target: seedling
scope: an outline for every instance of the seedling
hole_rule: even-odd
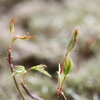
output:
[[[67,100],[67,99],[64,94],[62,88],[66,80],[69,75],[69,74],[73,67],[73,62],[69,55],[70,55],[70,53],[73,49],[76,43],[78,38],[79,28],[80,27],[76,27],[73,32],[71,38],[67,47],[67,52],[61,66],[60,65],[59,63],[59,67],[57,68],[59,68],[57,72],[58,74],[58,89],[57,93],[59,100]]]
[[[14,34],[15,30],[14,24],[16,21],[14,17],[10,20],[10,32],[12,35],[11,43],[10,44],[8,50],[8,57],[5,58],[8,60],[11,71],[11,74],[10,79],[12,76],[15,83],[16,87],[17,88],[19,93],[23,100],[26,100],[23,94],[22,93],[20,88],[19,87],[19,83],[18,85],[16,78],[16,74],[18,76],[19,75],[23,75],[21,79],[21,84],[24,89],[26,92],[32,99],[43,100],[43,99],[35,95],[30,92],[25,84],[25,77],[27,73],[31,70],[36,70],[50,77],[52,76],[46,71],[43,69],[47,66],[46,65],[42,65],[42,64],[34,66],[33,66],[27,70],[26,70],[24,66],[20,65],[15,66],[12,61],[13,57],[12,59],[12,53],[13,49],[12,48],[14,43],[17,39],[21,39],[26,40],[32,39],[36,37],[34,34],[34,36],[30,36],[28,32],[26,35],[16,35]],[[15,70],[13,69],[18,68]]]
[[[16,21],[14,17],[10,20],[10,31],[11,35],[12,39],[11,37],[11,42],[8,49],[8,56],[5,58],[8,60],[11,71],[11,75],[10,78],[14,77],[13,78],[14,82],[19,93],[23,100],[26,100],[25,97],[22,92],[20,88],[19,89],[19,84],[17,82],[16,76],[21,75],[22,75],[21,82],[22,87],[23,87],[26,92],[32,99],[43,100],[45,100],[31,93],[27,87],[25,83],[25,77],[27,73],[31,70],[36,70],[49,77],[51,77],[51,76],[48,72],[43,69],[48,66],[44,65],[42,65],[42,64],[30,67],[30,68],[26,70],[24,66],[20,65],[17,65],[17,66],[13,64],[12,59],[13,61],[12,54],[13,48],[13,44],[14,44],[16,40],[20,39],[27,40],[32,39],[36,37],[36,35],[32,36],[28,35],[30,34],[28,33],[25,35],[16,35],[14,34],[15,30],[15,29],[14,25]],[[78,38],[79,28],[80,27],[76,27],[73,32],[71,38],[67,47],[67,52],[63,61],[61,65],[59,63],[59,67],[57,72],[58,74],[58,83],[57,96],[59,100],[67,100],[67,99],[64,94],[63,92],[63,88],[62,88],[66,80],[66,79],[69,75],[69,74],[73,67],[73,62],[70,56],[69,56],[71,51],[72,51],[76,43]]]

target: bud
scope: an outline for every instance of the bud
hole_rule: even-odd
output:
[[[64,61],[64,66],[63,73],[66,75],[68,75],[70,71],[71,71],[73,67],[73,63],[71,58],[68,56],[67,55]]]
[[[66,56],[65,60],[64,58],[63,67],[61,69],[59,64],[59,69],[57,73],[58,73],[58,81],[59,79],[58,84],[59,84],[58,87],[59,91],[62,91],[59,89],[62,89],[62,87],[65,82],[67,77],[68,77],[69,73],[72,69],[73,67],[73,63],[70,57],[68,56]]]
[[[67,48],[67,52],[70,52],[74,47],[76,43],[78,38],[79,28],[80,27],[76,27],[73,32],[70,40]]]
[[[10,21],[10,26],[9,24],[10,28],[10,32],[13,34],[15,30],[14,25],[14,24],[16,21],[14,18],[14,16]]]

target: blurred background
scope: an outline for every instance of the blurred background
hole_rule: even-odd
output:
[[[57,75],[56,71],[58,70],[58,63],[61,63],[63,59],[66,52],[66,48],[71,35],[72,31],[76,26],[80,26],[80,31],[79,38],[78,42],[74,49],[70,55],[72,58],[74,63],[74,67],[64,87],[64,91],[66,96],[68,100],[100,100],[100,12],[100,0],[0,0],[0,100],[21,100],[21,99],[12,79],[8,79],[11,74],[7,60],[5,58],[7,55],[7,50],[9,46],[11,35],[9,29],[9,22],[12,17],[16,17],[17,21],[15,25],[16,30],[15,33],[17,35],[25,34],[28,32],[32,35],[36,35],[38,36],[34,39],[26,41],[22,40],[17,40],[13,47],[13,63],[16,65],[23,65],[27,68],[34,66],[32,65],[45,64],[49,67],[45,69],[52,75],[52,79],[46,76],[34,71],[29,73],[26,78],[26,83],[30,91],[35,94],[41,97],[45,100],[57,100],[56,94],[57,86]],[[25,96],[26,100],[33,100],[24,92],[23,88],[22,90]],[[20,75],[18,78],[20,84]]]

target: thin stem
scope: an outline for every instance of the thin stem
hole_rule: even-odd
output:
[[[25,84],[21,83],[21,84],[26,92],[32,99],[43,100],[45,100],[35,95],[30,92]]]
[[[66,58],[69,54],[68,52],[67,52],[63,60],[60,71],[60,73],[61,75],[64,69],[64,62]],[[61,86],[60,81],[58,76],[58,91],[61,92],[62,92],[62,87],[63,83]],[[66,78],[66,75],[64,78],[63,84]]]
[[[21,84],[24,89],[29,96],[33,99],[41,100],[45,100],[35,95],[30,92],[25,84],[25,78],[26,74],[30,69],[28,69],[26,73],[25,72],[22,77],[21,80]]]
[[[64,62],[69,53],[67,52],[63,61],[61,67],[60,73],[62,73],[64,69]]]
[[[63,92],[57,92],[57,96],[59,100],[67,100],[67,99]]]
[[[12,62],[11,51],[12,51],[11,46],[8,50],[8,58],[5,58],[8,60],[11,71],[12,74],[14,72],[13,68],[14,66]],[[15,76],[13,76],[13,79],[16,87],[19,93],[23,100],[25,100],[25,99],[19,87]]]
[[[62,87],[66,79],[66,75],[63,80],[62,84],[60,84],[59,76],[58,79],[58,87],[57,96],[59,100],[67,100],[67,99],[63,92],[62,91]],[[61,75],[64,69],[64,62],[66,58],[69,54],[69,52],[67,52],[62,63],[60,71],[60,73]]]
[[[64,78],[62,82],[61,87],[61,89],[66,80],[67,76],[64,76]]]

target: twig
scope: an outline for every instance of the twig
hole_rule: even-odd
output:
[[[12,52],[11,53],[12,49],[10,47],[8,50],[8,57],[5,58],[8,60],[11,71],[12,74],[14,72],[13,68],[14,66],[12,62],[12,56],[11,58]],[[23,100],[25,100],[25,99],[19,87],[15,76],[13,76],[13,79],[17,89]]]
[[[41,100],[45,100],[35,95],[30,92],[25,84],[25,79],[26,73],[24,73],[21,80],[21,84],[24,89],[29,96],[33,99]],[[29,71],[28,69],[27,71]]]
[[[35,95],[30,92],[25,84],[21,83],[22,86],[26,92],[32,99],[43,100],[45,100]]]

